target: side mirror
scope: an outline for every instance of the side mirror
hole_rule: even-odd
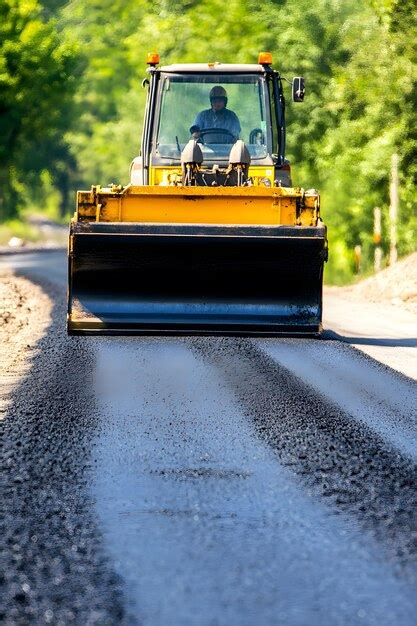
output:
[[[292,84],[292,98],[293,102],[303,102],[305,95],[305,81],[303,77],[294,77]]]

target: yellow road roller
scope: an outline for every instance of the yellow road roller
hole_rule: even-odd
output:
[[[317,335],[321,332],[323,267],[328,255],[326,228],[320,217],[319,192],[292,186],[290,165],[285,156],[285,103],[282,76],[272,66],[271,53],[260,53],[257,64],[200,63],[159,66],[159,55],[150,52],[146,80],[147,98],[140,153],[131,163],[130,182],[126,186],[114,185],[77,192],[76,213],[71,221],[69,239],[68,334],[288,334]],[[292,100],[298,103],[304,99],[304,78],[292,79]]]

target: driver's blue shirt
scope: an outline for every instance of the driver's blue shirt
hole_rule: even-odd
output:
[[[193,125],[198,126],[200,130],[203,130],[211,128],[218,128],[228,131],[237,139],[241,130],[240,122],[236,114],[232,111],[226,108],[216,112],[211,109],[209,109],[202,111],[197,115]],[[211,142],[216,143],[228,143],[230,139],[226,134],[210,137]]]

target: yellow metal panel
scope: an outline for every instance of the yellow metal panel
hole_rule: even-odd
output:
[[[319,201],[317,192],[305,192],[298,188],[264,187],[260,186],[242,187],[205,187],[151,186],[129,187],[123,188],[115,187],[110,189],[94,187],[88,192],[78,192],[77,201],[77,219],[84,221],[119,222],[133,222],[231,224],[270,224],[316,226],[319,213]]]
[[[299,224],[303,226],[316,226],[319,215],[320,206],[318,193],[313,190],[305,193],[303,199],[303,207],[299,217]]]

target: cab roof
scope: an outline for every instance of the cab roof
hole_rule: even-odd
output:
[[[176,64],[159,67],[158,69],[163,72],[172,73],[206,73],[211,72],[215,74],[220,73],[234,73],[238,74],[247,73],[261,73],[265,72],[265,66],[257,64],[225,64],[216,62],[214,63],[177,64]]]

